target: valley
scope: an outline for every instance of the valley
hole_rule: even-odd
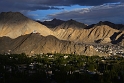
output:
[[[8,82],[15,83],[123,83],[124,81],[124,28],[124,24],[116,24],[106,21],[101,21],[95,24],[88,25],[83,23],[78,22],[72,19],[65,21],[56,18],[50,21],[46,21],[42,22],[30,19],[19,12],[2,12],[0,15],[0,83],[10,83]]]

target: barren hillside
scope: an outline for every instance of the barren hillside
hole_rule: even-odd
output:
[[[59,39],[63,40],[67,40],[77,42],[91,43],[95,42],[99,40],[101,40],[100,44],[101,43],[108,43],[112,42],[112,41],[111,37],[116,33],[121,33],[117,35],[113,38],[118,39],[123,33],[124,35],[124,31],[119,30],[115,29],[114,28],[109,26],[109,25],[104,24],[102,25],[98,25],[98,24],[88,29],[87,30],[88,25],[87,27],[85,26],[86,27],[83,26],[74,24],[74,22],[71,26],[67,26],[70,24],[67,23],[65,24],[64,24],[57,26],[55,30],[54,31],[54,35]],[[76,21],[75,22],[76,24]]]
[[[0,37],[5,36],[12,37],[10,38],[15,38],[22,35],[28,34],[33,32],[37,32],[44,36],[51,35],[52,35],[52,31],[45,26],[28,18],[26,17],[22,14],[18,12],[2,12],[0,15]]]
[[[32,33],[30,34],[18,37],[16,39],[12,39],[4,37],[0,38],[0,46],[1,44],[0,52],[3,53],[15,53],[19,54],[21,53],[25,53],[29,55],[44,53],[57,53],[72,54],[78,54],[91,56],[92,55],[102,55],[100,56],[106,55],[95,51],[95,49],[90,45],[88,45],[76,43],[69,41],[64,41],[60,40],[55,37],[50,35],[45,37],[35,33]],[[7,42],[4,42],[5,41]]]

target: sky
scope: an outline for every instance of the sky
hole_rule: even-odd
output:
[[[52,20],[54,18],[60,19],[65,21],[68,20],[73,19],[80,22],[87,24],[91,24],[98,23],[100,21],[109,21],[118,24],[124,24],[124,0],[0,0],[0,12],[10,12],[8,11],[16,12],[20,12],[24,14],[26,16],[34,20],[41,20],[39,21]]]

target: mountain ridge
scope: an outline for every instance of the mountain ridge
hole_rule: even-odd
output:
[[[55,37],[51,35],[45,37],[41,35],[34,33],[30,33],[32,34],[28,34],[26,35],[20,36],[14,39],[12,39],[8,37],[1,37],[0,40],[2,39],[2,41],[10,41],[4,45],[4,42],[1,42],[0,44],[2,47],[0,49],[0,53],[7,53],[16,54],[25,53],[29,55],[31,55],[43,53],[55,53],[70,54],[85,55],[91,56],[94,55],[99,54],[101,56],[105,55],[103,54],[98,53],[100,52],[95,51],[95,50],[92,46],[88,45],[87,46],[84,44],[77,44],[73,42],[69,41],[66,41],[60,40]]]
[[[88,26],[83,23],[78,22],[74,20],[70,19],[70,20],[64,22],[60,25],[55,27],[54,31],[55,30],[62,29],[70,29],[68,28],[77,29],[83,29]]]
[[[120,32],[120,30],[115,29],[107,25],[102,25],[100,26],[95,26],[89,29],[82,29],[68,28],[64,29],[66,28],[61,28],[60,26],[60,29],[56,29],[54,32],[56,37],[59,39],[68,40],[73,41],[84,42],[91,41],[89,42],[94,42],[96,40],[101,39],[105,40],[108,39],[108,42],[109,42],[111,42],[111,39],[110,38],[114,33],[119,32]],[[123,35],[124,31],[121,31],[122,32],[121,35],[122,33]],[[102,43],[104,43],[107,42],[106,40],[105,42]],[[117,37],[118,39],[118,36]]]
[[[36,21],[48,27],[48,28],[52,28],[51,29],[56,27],[57,26],[58,26],[65,22],[65,21],[58,19],[54,18],[54,19],[50,21],[46,21],[40,22],[42,21]]]
[[[104,54],[96,52],[92,46],[92,45],[97,44],[121,44],[123,47],[124,37],[123,25],[118,25],[107,21],[103,22],[102,21],[96,24],[90,25],[89,26],[83,23],[81,23],[71,19],[60,24],[55,24],[57,20],[58,19],[53,19],[54,22],[52,23],[56,25],[58,25],[52,29],[49,28],[44,25],[30,19],[26,17],[22,14],[18,12],[4,12],[0,14],[0,45],[1,45],[0,49],[0,53],[4,53],[7,52],[11,50],[12,53],[21,53],[23,52],[30,55],[42,53],[50,53],[48,52],[55,53],[74,54],[74,53],[79,55],[83,54],[88,55],[94,55],[98,54],[102,56]],[[47,22],[50,23],[52,22],[52,21]],[[119,28],[117,27],[122,26]]]

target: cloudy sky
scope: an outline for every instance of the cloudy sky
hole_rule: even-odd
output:
[[[90,24],[96,23],[100,21],[110,21],[114,23],[123,23],[124,25],[124,0],[0,0],[0,12],[6,12],[11,11],[16,12],[20,12],[29,17],[32,19],[44,21],[42,20],[50,20],[54,18],[65,20],[73,19],[83,23]]]

